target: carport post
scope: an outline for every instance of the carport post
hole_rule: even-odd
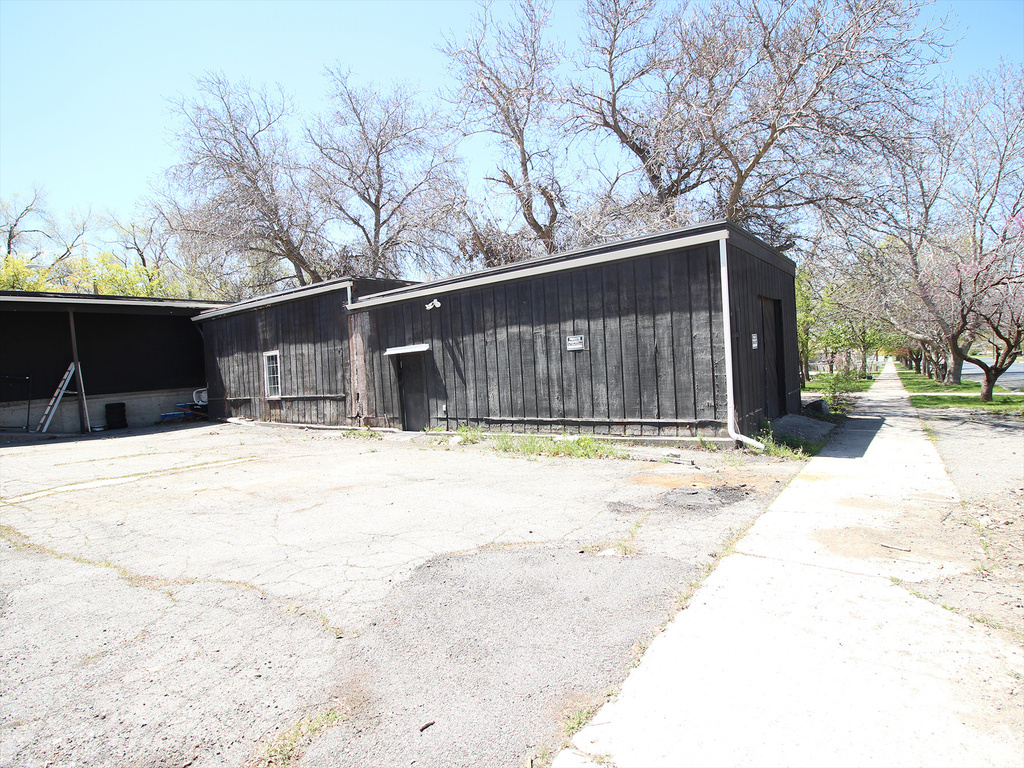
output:
[[[80,424],[80,431],[84,434],[92,432],[88,414],[84,386],[78,354],[77,339],[74,316],[74,312],[70,309],[68,312],[73,361],[75,368],[75,373],[77,396]]]

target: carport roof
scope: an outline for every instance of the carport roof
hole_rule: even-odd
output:
[[[112,296],[104,295],[60,293],[52,292],[0,291],[0,309],[11,311],[59,311],[98,312],[124,314],[166,314],[192,316],[206,310],[224,306],[224,302],[168,298]]]

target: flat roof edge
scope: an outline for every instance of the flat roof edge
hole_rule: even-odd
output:
[[[464,290],[504,281],[520,279],[587,266],[641,256],[679,248],[693,247],[729,238],[732,226],[726,221],[610,243],[555,256],[540,258],[415,285],[405,288],[368,295],[353,302],[349,308],[353,311],[460,290]]]
[[[193,318],[193,322],[199,322],[240,313],[250,310],[301,299],[312,296],[344,290],[352,286],[356,278],[345,277],[308,286],[301,286],[236,302],[220,308],[210,310],[202,313]]]
[[[209,309],[214,307],[223,306],[226,302],[200,300],[141,297],[110,296],[87,294],[71,294],[5,291],[0,293],[0,304],[77,305],[95,307],[127,307],[166,308],[197,310]]]

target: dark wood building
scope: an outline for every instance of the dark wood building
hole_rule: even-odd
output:
[[[351,352],[346,309],[356,296],[408,285],[406,281],[343,278],[262,296],[203,313],[196,318],[204,336],[210,413],[212,419],[238,417],[271,422],[338,425],[353,423],[351,388]]]
[[[77,359],[90,423],[104,425],[104,403],[112,400],[125,403],[126,417],[131,425],[153,424],[162,412],[173,410],[175,403],[192,399],[192,390],[206,386],[202,338],[190,318],[222,304],[200,301],[34,292],[0,291],[0,426],[36,428],[39,417],[72,362]],[[82,426],[75,394],[63,399],[50,431],[78,431]],[[78,375],[69,389],[78,392]]]
[[[728,222],[717,222],[375,293],[352,279],[279,294],[198,316],[206,337],[211,403],[223,393],[225,415],[304,423],[392,426],[411,430],[467,424],[513,431],[548,430],[628,435],[741,437],[755,432],[763,421],[800,409],[793,263],[753,236]]]

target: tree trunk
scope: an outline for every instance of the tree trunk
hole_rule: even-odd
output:
[[[957,355],[953,355],[952,363],[947,369],[944,383],[948,385],[961,383],[961,379],[963,364],[963,359]]]
[[[993,398],[993,391],[996,380],[998,376],[997,372],[993,369],[985,370],[985,377],[982,383],[981,394],[981,402],[991,402]]]
[[[950,364],[947,369],[944,379],[944,384],[960,384],[964,360],[964,356],[968,355],[970,351],[970,343],[969,341],[966,348],[960,348],[954,339],[950,339],[949,344],[949,352]]]

